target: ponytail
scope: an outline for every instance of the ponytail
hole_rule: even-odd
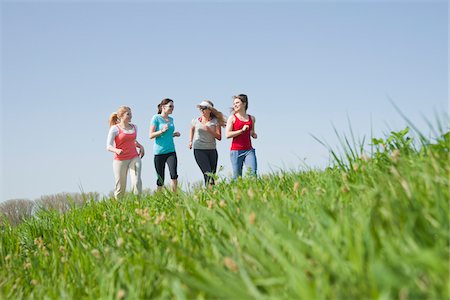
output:
[[[158,104],[157,109],[158,107],[158,114],[161,114],[162,110],[162,104],[160,104],[162,103]]]
[[[109,125],[110,127],[116,125],[118,122],[119,124],[119,119],[117,113],[118,112],[115,112],[111,114],[109,118]]]
[[[117,111],[118,112],[115,112],[110,115],[109,122],[110,127],[119,123],[120,122],[120,118],[124,115],[125,112],[131,112],[131,108],[127,106],[120,106]]]

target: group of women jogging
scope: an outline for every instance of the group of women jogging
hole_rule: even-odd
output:
[[[244,93],[233,97],[232,115],[226,121],[222,112],[215,108],[213,103],[208,100],[203,101],[197,105],[200,115],[192,120],[189,135],[189,149],[193,149],[195,159],[203,175],[206,186],[210,187],[215,184],[214,175],[217,171],[218,155],[216,147],[216,140],[220,141],[222,137],[222,127],[226,127],[226,137],[232,139],[230,154],[234,180],[241,176],[244,164],[248,169],[251,175],[256,176],[257,170],[256,150],[252,147],[251,138],[257,139],[255,128],[255,117],[247,113],[248,105],[248,97]],[[141,174],[142,164],[141,160],[145,153],[144,147],[137,140],[137,126],[131,123],[132,115],[130,107],[122,106],[110,116],[109,123],[110,127],[107,140],[107,150],[114,153],[113,170],[115,181],[115,189],[114,194],[116,198],[121,198],[126,193],[127,173],[130,173],[132,192],[138,196],[142,190]],[[149,139],[154,140],[153,152],[155,169],[157,176],[157,190],[161,190],[164,185],[166,164],[169,169],[172,191],[176,192],[178,184],[177,166],[178,162],[175,147],[174,138],[181,136],[180,132],[175,131],[174,119],[170,116],[175,108],[173,99],[165,98],[158,105],[158,112],[151,118]]]

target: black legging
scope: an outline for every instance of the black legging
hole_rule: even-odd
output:
[[[218,153],[216,149],[207,150],[201,149],[194,149],[194,153],[195,159],[202,172],[204,176],[205,185],[209,184],[214,185],[214,178],[210,175],[216,173],[217,166],[218,160]]]
[[[166,161],[169,168],[171,179],[176,179],[178,178],[177,169],[177,159],[176,152],[171,152],[171,153],[155,155],[154,158],[154,162],[156,171],[158,176],[157,183],[158,186],[164,186],[165,169],[165,165]]]

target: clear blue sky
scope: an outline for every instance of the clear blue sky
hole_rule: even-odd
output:
[[[66,192],[95,191],[106,194],[113,190],[112,153],[105,151],[109,115],[121,105],[130,106],[139,129],[139,139],[146,149],[142,174],[144,188],[154,189],[156,180],[153,163],[152,142],[148,138],[149,122],[162,98],[169,97],[175,100],[175,126],[182,136],[176,139],[180,181],[185,185],[202,180],[202,175],[196,164],[191,151],[187,148],[190,122],[198,113],[195,105],[204,99],[211,99],[228,116],[233,94],[244,93],[249,96],[249,113],[256,116],[258,139],[254,141],[261,174],[284,169],[300,169],[304,161],[310,167],[325,167],[329,159],[327,150],[312,138],[311,133],[335,146],[337,142],[333,126],[341,133],[348,133],[348,117],[357,137],[382,136],[386,131],[403,129],[407,125],[388,100],[388,95],[424,133],[430,132],[423,117],[435,121],[434,112],[448,111],[448,3],[444,1],[346,1],[234,2],[81,1],[2,1],[1,8],[1,201],[14,198],[35,199],[42,195]],[[225,166],[220,176],[229,177],[231,171],[229,159],[230,140],[224,139],[218,144],[219,164]]]

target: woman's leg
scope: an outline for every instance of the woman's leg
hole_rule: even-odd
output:
[[[230,157],[233,170],[233,179],[237,179],[238,177],[242,176],[242,171],[244,159],[244,156],[242,155],[241,154],[242,151],[236,150],[231,150],[230,153]]]
[[[195,159],[203,174],[205,185],[207,185],[209,181],[209,177],[208,173],[212,172],[211,165],[208,151],[210,150],[194,149],[194,155]]]
[[[124,196],[126,189],[127,177],[127,173],[130,162],[130,160],[113,160],[113,171],[115,179],[115,190],[114,195],[116,199],[122,198]]]
[[[251,149],[251,150],[246,151],[245,160],[245,164],[249,171],[249,174],[252,176],[256,176],[257,174],[257,164],[256,153],[255,149]]]
[[[135,195],[140,195],[142,191],[142,187],[141,174],[142,164],[141,159],[139,156],[131,160],[130,167],[130,176],[131,180],[132,190]]]
[[[210,163],[211,171],[212,174],[215,175],[217,171],[218,157],[218,153],[216,149],[214,149],[209,151],[209,159]],[[210,185],[214,185],[215,184],[214,177],[212,176],[210,176]]]
[[[155,155],[154,158],[154,162],[155,168],[157,175],[157,189],[160,190],[164,184],[165,171],[165,167],[166,155],[164,154],[160,154],[162,155]]]
[[[167,162],[169,169],[170,174],[172,181],[172,191],[175,192],[177,191],[177,180],[178,176],[177,171],[177,159],[176,152],[174,152],[169,154],[168,153]]]

